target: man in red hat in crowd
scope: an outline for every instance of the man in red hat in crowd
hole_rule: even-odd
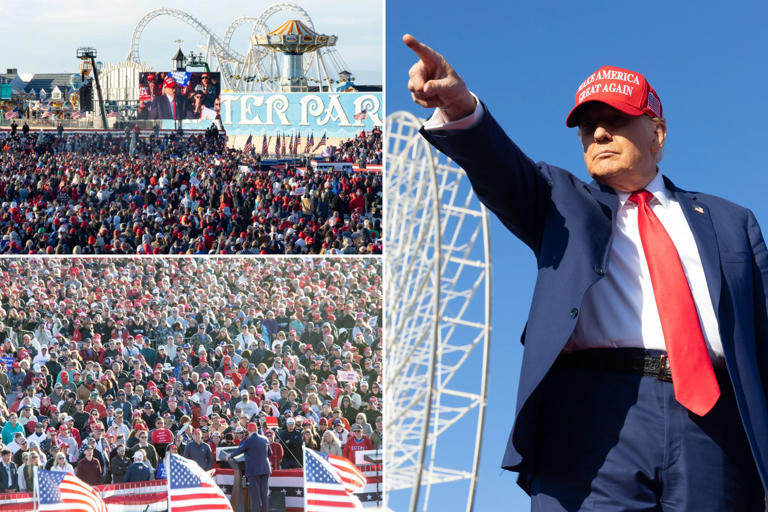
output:
[[[195,461],[202,469],[206,471],[212,469],[214,460],[212,452],[210,447],[207,443],[203,442],[201,429],[195,428],[192,435],[192,441],[188,443],[185,447],[183,456]]]
[[[518,482],[531,496],[533,510],[656,510],[675,511],[708,510],[751,511],[764,509],[764,489],[768,488],[768,252],[754,215],[748,210],[714,196],[682,190],[658,170],[667,133],[660,97],[640,72],[605,65],[587,77],[578,88],[566,124],[577,129],[592,182],[586,184],[567,171],[542,162],[534,163],[506,136],[491,115],[442,56],[408,34],[403,41],[419,57],[410,72],[408,86],[417,105],[436,109],[421,131],[428,141],[464,168],[479,199],[535,253],[538,269],[536,289],[522,341],[524,348],[515,422],[501,466],[520,473]]]

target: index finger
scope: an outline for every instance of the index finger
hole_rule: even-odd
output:
[[[417,40],[415,37],[409,34],[405,34],[402,39],[405,44],[426,64],[431,65],[436,65],[439,61],[439,54],[433,50],[433,49]]]

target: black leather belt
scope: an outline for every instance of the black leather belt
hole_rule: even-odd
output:
[[[598,369],[655,377],[660,380],[672,383],[672,376],[666,352],[658,350],[649,350],[638,348],[601,348],[581,350],[559,356],[552,368],[575,368]]]

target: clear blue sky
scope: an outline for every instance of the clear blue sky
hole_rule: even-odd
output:
[[[768,135],[765,118],[768,113],[768,67],[766,63],[768,4],[764,2],[579,2],[467,2],[424,0],[417,2],[387,2],[386,92],[388,113],[406,109],[424,118],[428,113],[411,102],[406,86],[408,69],[416,58],[399,40],[407,31],[444,55],[529,157],[566,168],[584,180],[588,178],[575,130],[564,125],[577,85],[602,64],[623,67],[643,73],[660,95],[668,123],[668,136],[661,168],[679,187],[716,194],[752,209],[763,228],[768,230],[768,168],[764,154]],[[529,499],[515,484],[516,474],[500,471],[500,462],[512,422],[522,349],[518,340],[527,315],[535,276],[535,262],[529,251],[494,218],[492,228],[494,310],[488,412],[475,510],[528,510]],[[429,510],[460,510],[455,503],[463,498],[449,486],[433,488]],[[470,468],[471,460],[455,460],[456,467]],[[393,499],[394,510],[403,510],[403,503]],[[468,428],[465,435],[470,439],[474,431]]]

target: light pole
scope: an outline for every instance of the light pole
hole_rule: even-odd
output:
[[[90,60],[94,76],[98,98],[100,106],[101,115],[104,129],[107,129],[107,120],[105,106],[99,81],[98,70],[95,59],[97,55],[96,49],[92,47],[82,47],[77,49],[77,58],[84,60]]]

